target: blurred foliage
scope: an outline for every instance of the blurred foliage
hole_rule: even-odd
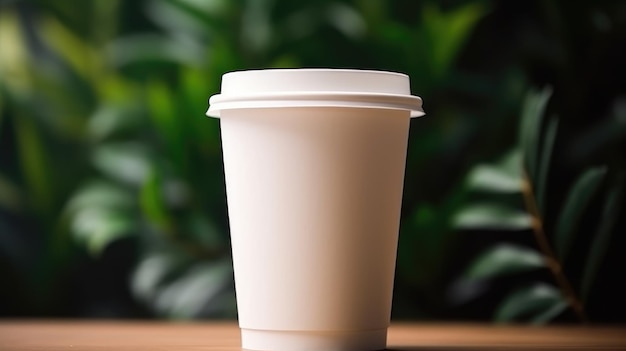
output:
[[[550,88],[539,92],[531,92],[526,98],[519,128],[520,132],[518,145],[501,161],[493,165],[478,165],[470,172],[466,183],[470,190],[499,195],[519,194],[524,200],[524,205],[511,205],[509,201],[501,199],[487,205],[480,203],[470,203],[459,211],[454,221],[456,227],[464,230],[491,229],[523,231],[528,230],[534,233],[536,249],[512,244],[500,244],[488,249],[477,257],[457,283],[456,299],[464,302],[474,299],[485,292],[475,287],[502,276],[514,275],[535,270],[548,269],[552,275],[554,285],[521,279],[495,311],[494,320],[503,322],[518,321],[528,321],[534,323],[544,323],[560,316],[569,307],[582,323],[589,320],[586,305],[590,304],[589,295],[592,289],[613,237],[618,235],[616,225],[623,208],[624,188],[626,174],[622,169],[608,182],[607,167],[599,166],[587,169],[576,179],[559,210],[553,227],[546,227],[547,210],[546,199],[549,170],[551,166],[559,119],[554,118],[543,124],[543,119],[551,93]],[[594,197],[599,197],[600,216],[589,222],[593,225],[589,235],[593,240],[590,244],[579,273],[573,269],[564,270],[564,265],[580,234],[578,225],[586,219]],[[580,282],[580,287],[574,287],[570,275],[575,275]],[[606,183],[603,197],[598,194],[601,183]],[[457,289],[463,286],[474,286],[474,289]]]
[[[616,286],[606,267],[624,267],[620,252],[626,244],[616,233],[624,231],[622,192],[626,127],[625,53],[621,50],[626,33],[626,6],[620,2],[541,2],[365,0],[210,0],[82,1],[0,0],[0,237],[0,315],[128,317],[163,316],[172,318],[234,317],[235,309],[218,120],[204,118],[207,98],[219,90],[220,75],[231,70],[274,67],[333,67],[381,69],[409,73],[413,92],[423,97],[428,116],[412,121],[408,156],[393,313],[394,318],[456,318],[547,321],[555,317],[576,320],[564,312],[570,304],[550,276],[537,275],[549,264],[527,237],[510,240],[508,231],[528,233],[539,217],[522,204],[521,190],[534,196],[547,239],[592,320],[610,321],[625,316],[624,289]],[[549,90],[524,96],[530,86],[552,85],[554,92],[548,111],[563,116],[543,122]],[[450,297],[442,294],[465,269],[464,279],[452,285]],[[520,133],[520,146],[503,156],[503,152],[514,147],[515,133]],[[485,249],[485,254],[472,263],[473,257]],[[501,156],[499,163],[485,163]]]

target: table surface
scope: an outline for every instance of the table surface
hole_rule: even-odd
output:
[[[240,350],[239,330],[235,322],[218,323],[212,322],[176,323],[154,322],[110,321],[42,321],[38,320],[30,321],[0,320],[0,351],[50,350],[115,350],[119,351],[132,350],[167,350],[171,351],[202,350]],[[626,326],[614,327],[551,326],[547,327],[497,326],[465,324],[396,324],[390,327],[388,335],[388,350],[423,351],[536,350],[626,350]]]

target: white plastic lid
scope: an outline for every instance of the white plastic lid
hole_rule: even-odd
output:
[[[302,107],[322,106],[329,107],[348,107],[394,109],[410,111],[410,117],[424,116],[421,98],[410,94],[409,76],[400,73],[381,71],[341,69],[268,69],[262,70],[237,71],[224,74],[222,78],[221,93],[211,96],[207,116],[219,117],[221,110],[251,108]]]

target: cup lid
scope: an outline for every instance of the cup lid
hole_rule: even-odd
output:
[[[220,111],[231,109],[287,107],[349,107],[405,110],[410,111],[410,117],[424,116],[421,97],[410,95],[409,76],[400,73],[381,71],[345,69],[267,69],[229,72],[222,76],[221,93],[210,97],[207,116],[220,117]]]

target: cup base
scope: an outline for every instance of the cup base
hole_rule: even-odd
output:
[[[387,329],[381,329],[361,331],[298,331],[266,330],[246,329],[242,328],[241,332],[242,348],[246,350],[298,351],[311,351],[315,350],[334,351],[365,351],[384,350],[386,347]]]

